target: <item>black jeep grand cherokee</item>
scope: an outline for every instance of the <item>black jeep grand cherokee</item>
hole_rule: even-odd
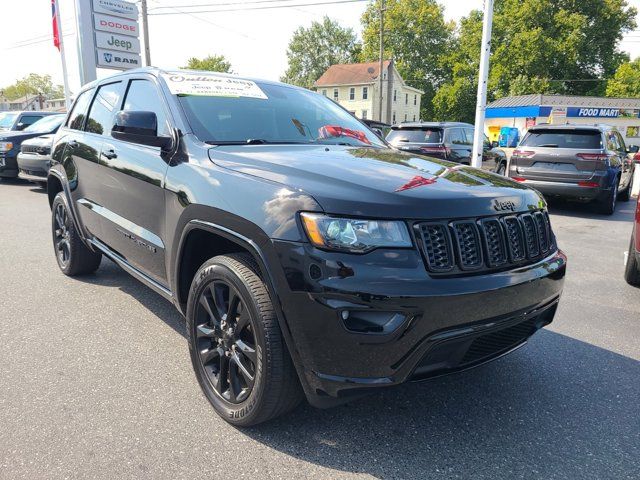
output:
[[[503,177],[468,167],[393,150],[345,110],[319,94],[287,85],[209,73],[144,69],[119,74],[84,87],[56,138],[48,184],[55,252],[60,267],[66,275],[94,273],[104,255],[169,300],[186,316],[189,345],[195,374],[208,400],[225,420],[236,425],[255,425],[292,409],[304,395],[315,406],[330,406],[374,389],[471,367],[504,354],[523,344],[535,331],[552,321],[563,285],[566,257],[557,247],[543,198],[535,191]]]

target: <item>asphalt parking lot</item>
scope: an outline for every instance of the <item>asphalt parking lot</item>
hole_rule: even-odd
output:
[[[290,415],[251,430],[236,430],[217,417],[201,393],[190,366],[182,318],[171,305],[105,259],[96,275],[73,280],[59,273],[51,247],[49,209],[44,191],[29,183],[4,181],[0,185],[0,478],[222,478],[403,478],[640,479],[640,291],[623,282],[623,254],[628,245],[634,204],[620,204],[614,217],[599,216],[583,206],[553,205],[552,224],[570,262],[565,291],[555,322],[516,353],[471,371],[383,392],[345,406],[323,411],[303,405]]]

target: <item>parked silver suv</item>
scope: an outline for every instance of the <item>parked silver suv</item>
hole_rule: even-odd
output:
[[[518,147],[512,154],[509,170],[509,175],[512,179],[537,189],[547,197],[562,197],[577,200],[595,202],[599,211],[606,214],[613,214],[617,199],[624,201],[629,199],[633,183],[634,167],[633,160],[627,156],[629,152],[621,135],[614,127],[606,125],[585,126],[581,125],[539,125],[529,130]]]

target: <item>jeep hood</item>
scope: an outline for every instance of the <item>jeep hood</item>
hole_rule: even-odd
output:
[[[209,149],[210,159],[219,166],[280,184],[292,190],[302,191],[313,197],[327,213],[386,218],[460,218],[534,209],[545,205],[543,198],[534,190],[501,176],[455,163],[405,153],[391,149],[367,148],[327,145],[242,145],[238,146],[220,146]]]

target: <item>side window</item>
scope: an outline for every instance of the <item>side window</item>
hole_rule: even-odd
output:
[[[626,146],[623,138],[620,133],[616,131],[615,133],[617,138],[617,142],[619,146],[619,151],[626,154]]]
[[[122,82],[118,82],[100,86],[92,103],[89,113],[85,131],[107,136],[111,134],[115,112],[119,110],[122,98]]]
[[[465,144],[465,140],[463,130],[459,128],[452,128],[447,131],[447,143],[458,145],[462,145]]]
[[[473,145],[474,137],[474,130],[472,129],[464,129],[465,139],[465,144],[468,145]]]
[[[82,130],[86,116],[87,109],[92,97],[94,90],[92,89],[84,92],[79,95],[74,104],[68,119],[67,127],[76,130]]]
[[[44,116],[38,115],[23,115],[18,122],[25,126],[28,126],[34,123],[42,118]]]
[[[148,80],[131,80],[125,100],[123,110],[138,111],[148,111],[153,112],[157,115],[158,129],[157,135],[162,136],[171,136],[170,131],[165,112],[163,108],[163,101],[158,92],[154,84]]]
[[[617,139],[614,131],[610,130],[605,133],[606,137],[606,141],[607,149],[616,151],[619,150],[619,147]]]

